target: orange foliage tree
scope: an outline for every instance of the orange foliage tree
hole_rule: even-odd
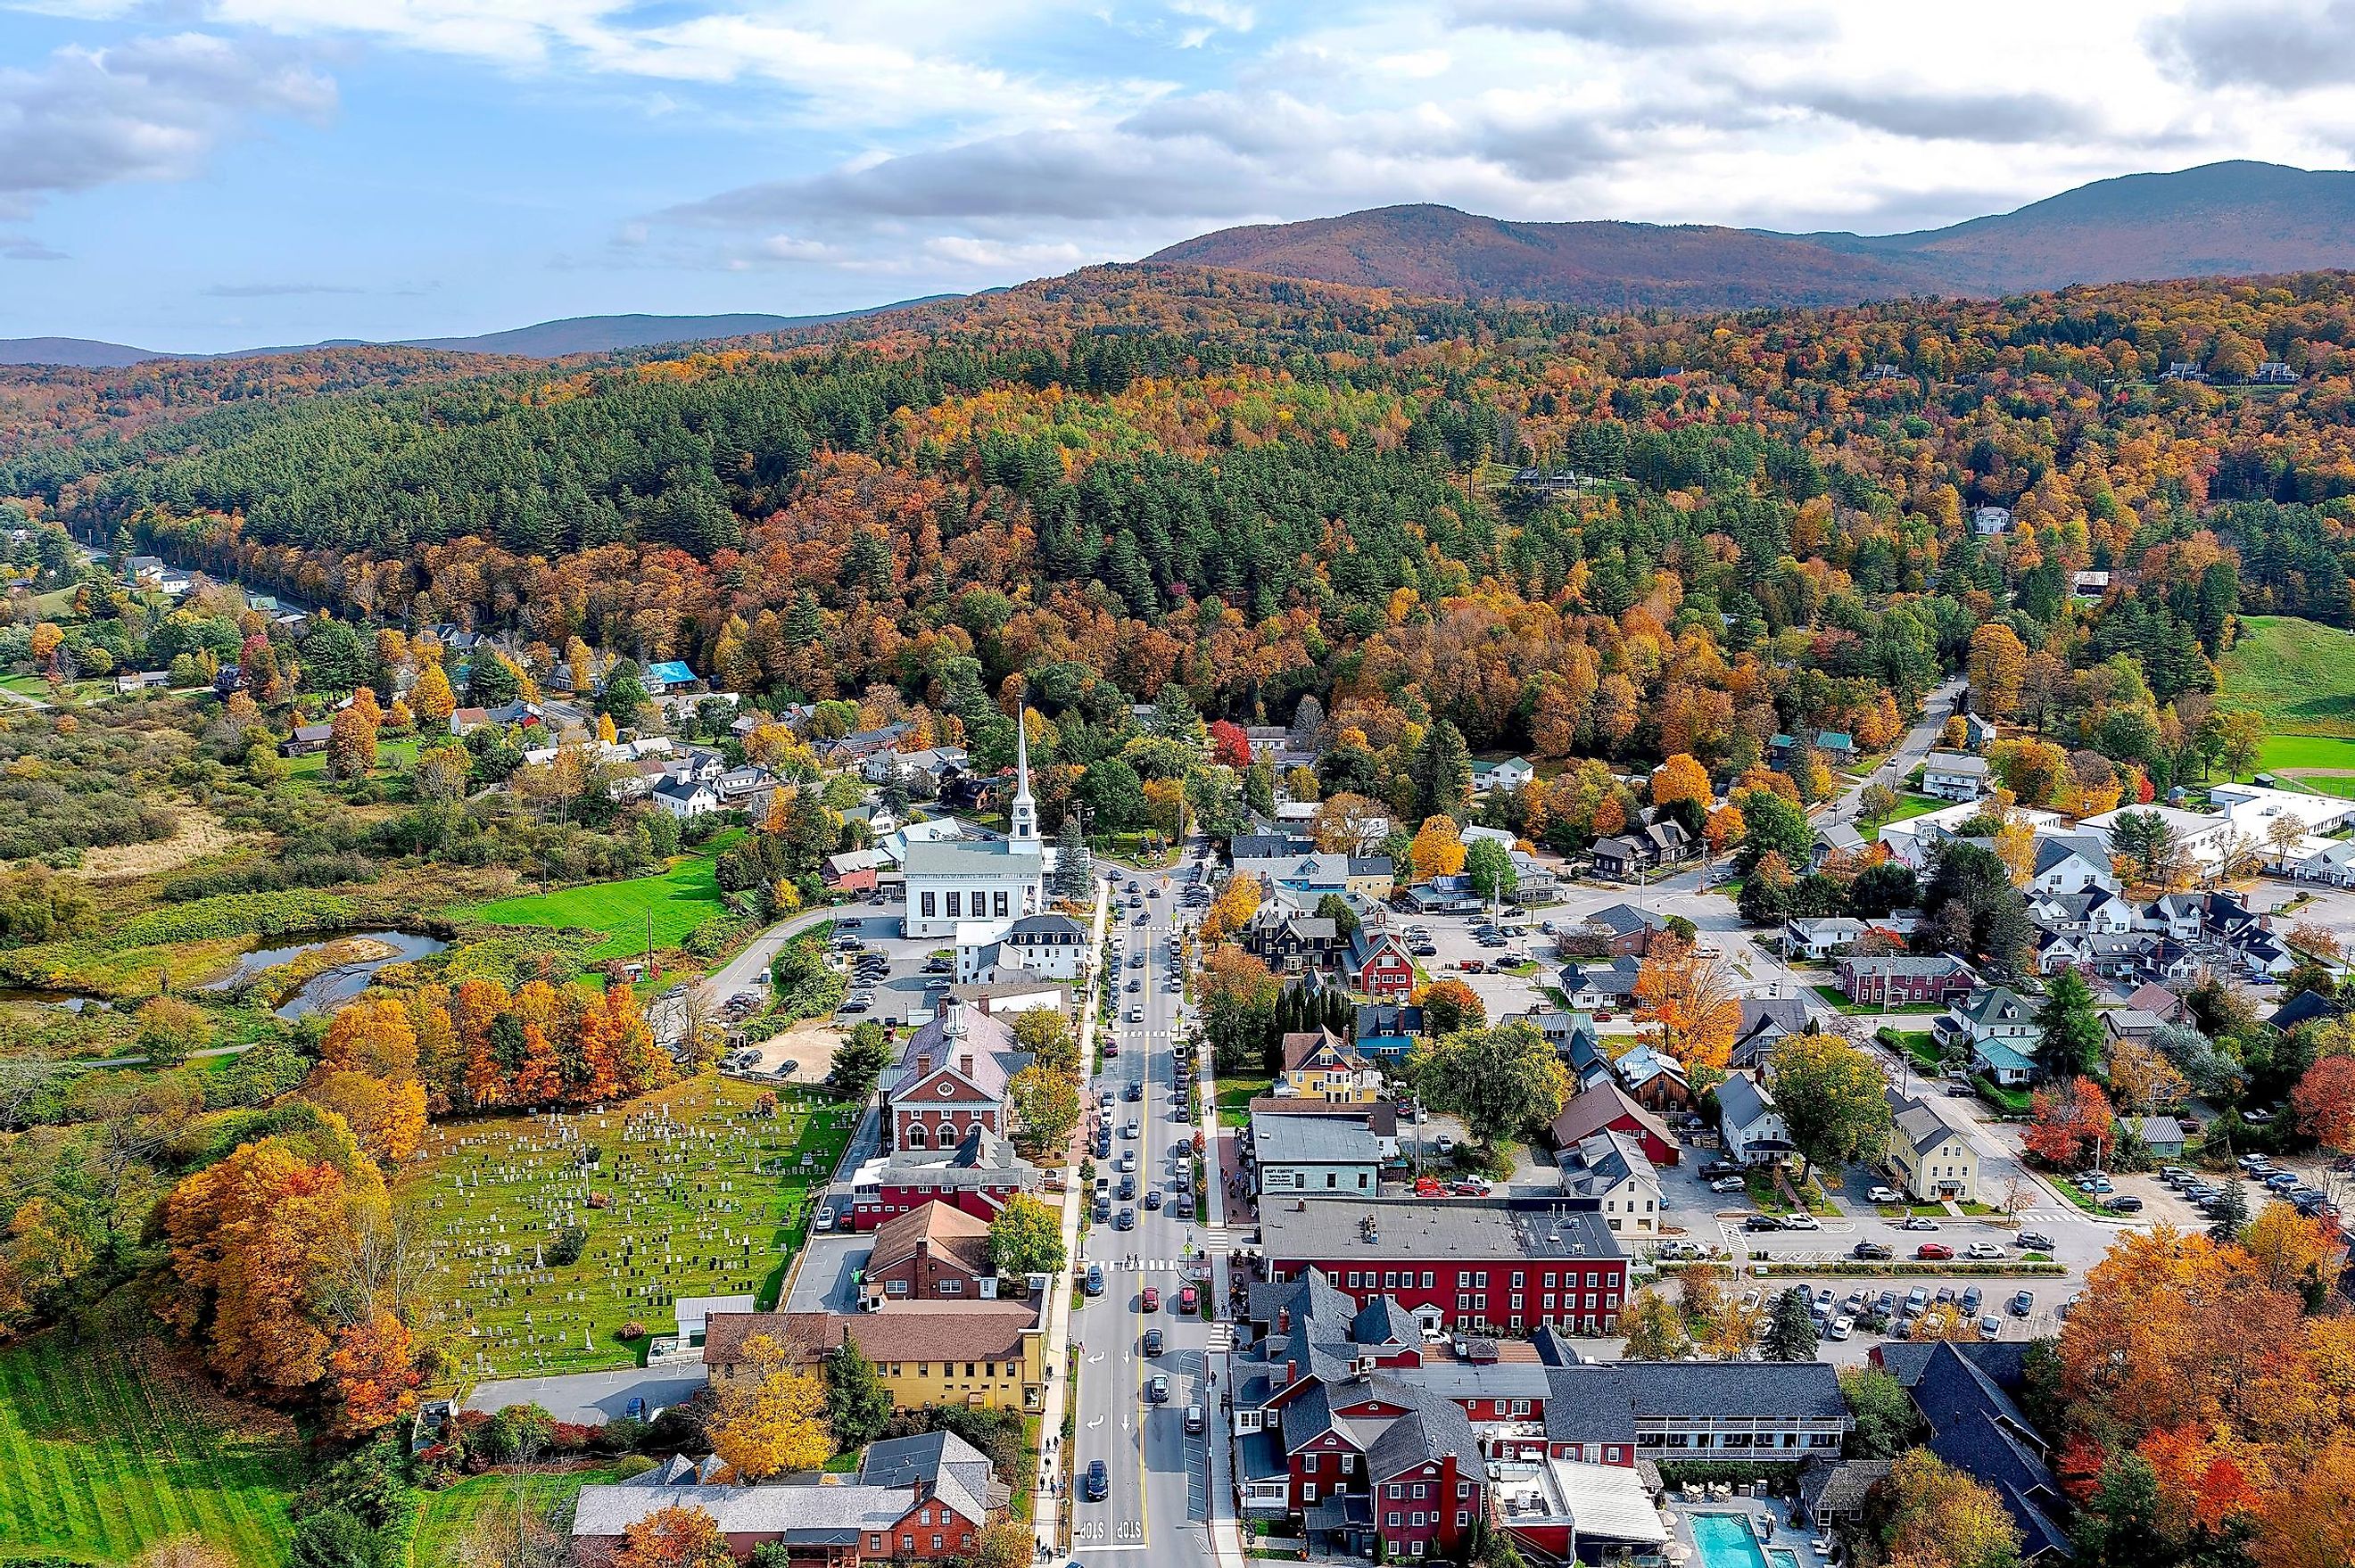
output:
[[[1734,976],[1721,956],[1702,953],[1693,943],[1671,934],[1656,935],[1640,965],[1635,988],[1636,1022],[1654,1026],[1657,1048],[1683,1063],[1689,1072],[1722,1072],[1740,1024],[1741,1004]]]

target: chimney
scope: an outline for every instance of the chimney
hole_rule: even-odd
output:
[[[961,1053],[958,1058],[958,1072],[970,1079],[974,1072],[974,1056],[969,1053]]]
[[[1288,1358],[1284,1363],[1284,1386],[1289,1386],[1296,1378],[1296,1362],[1293,1360]]]
[[[1289,1332],[1289,1307],[1280,1307],[1277,1312],[1274,1328],[1277,1333]]]
[[[928,1052],[919,1054],[917,1061],[917,1068],[919,1075],[927,1074],[932,1071],[933,1064],[933,1060]]]

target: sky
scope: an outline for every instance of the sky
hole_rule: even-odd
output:
[[[1735,5],[1718,0],[1429,0],[1424,5],[1169,0],[0,0],[0,336],[77,336],[186,353],[320,340],[464,335],[588,314],[815,313],[1000,285],[1139,255],[1207,229],[1425,200],[1516,219],[1616,219],[1888,233],[2002,211],[2094,178],[2240,156],[2336,169],[2355,162],[2355,0],[1976,0],[1966,7],[1859,0]]]

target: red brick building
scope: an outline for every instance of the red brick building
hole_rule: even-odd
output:
[[[939,1300],[982,1299],[996,1274],[990,1262],[989,1222],[943,1201],[932,1200],[877,1228],[861,1286],[862,1295],[873,1303],[896,1300]]]
[[[1006,1085],[1027,1056],[1016,1047],[1010,1025],[953,998],[910,1042],[900,1072],[885,1092],[886,1116],[893,1148],[912,1151],[954,1148],[977,1127],[1001,1136],[1008,1133]]]
[[[955,1147],[946,1150],[904,1151],[881,1156],[866,1163],[853,1176],[853,1202],[845,1218],[849,1229],[861,1232],[872,1232],[896,1216],[911,1213],[928,1203],[943,1202],[986,1221],[994,1219],[1014,1193],[1038,1191],[1043,1184],[1043,1173],[1018,1154],[1007,1140],[986,1128],[975,1128]]]

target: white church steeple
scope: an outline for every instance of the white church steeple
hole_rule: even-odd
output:
[[[1008,837],[1009,849],[1018,854],[1039,854],[1042,848],[1039,834],[1035,803],[1031,792],[1027,750],[1027,709],[1018,709],[1017,788],[1010,805]]]

